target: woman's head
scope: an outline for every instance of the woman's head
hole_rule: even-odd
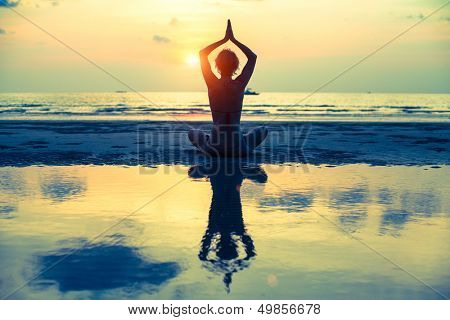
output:
[[[239,60],[237,56],[232,50],[228,49],[223,49],[218,55],[215,60],[216,67],[219,73],[223,76],[232,76],[237,70],[239,66]]]

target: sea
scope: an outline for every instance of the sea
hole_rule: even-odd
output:
[[[0,93],[0,120],[172,120],[193,121],[210,119],[208,97],[206,92],[104,92],[100,93]],[[448,122],[450,118],[450,94],[372,93],[317,93],[313,94],[305,92],[293,93],[264,92],[257,95],[245,96],[242,120],[286,121],[310,120],[329,121],[369,121],[396,122],[400,121],[413,122],[421,121],[436,122]]]

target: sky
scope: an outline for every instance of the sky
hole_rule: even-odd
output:
[[[127,0],[0,0],[0,92],[72,92],[129,90],[122,83],[138,91],[203,91],[205,87],[198,64],[198,51],[207,45],[224,37],[227,18],[231,19],[236,37],[251,48],[258,56],[257,67],[249,86],[259,91],[292,92],[306,92],[314,90],[378,48],[448,1],[444,0],[382,0],[374,1],[340,0]],[[400,37],[324,88],[323,92],[385,92],[450,93],[450,3],[432,16]],[[240,53],[241,66],[245,65],[245,58]],[[97,66],[115,76],[120,82],[101,70]],[[55,37],[75,51],[71,50],[52,37]],[[238,49],[228,43],[223,47]],[[80,56],[90,59],[91,64]]]

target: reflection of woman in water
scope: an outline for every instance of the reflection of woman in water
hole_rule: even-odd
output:
[[[236,166],[230,167],[223,164],[209,168],[201,167],[190,167],[189,174],[191,178],[209,177],[213,192],[207,229],[202,239],[199,255],[199,259],[204,262],[204,266],[213,272],[219,273],[225,275],[223,280],[228,292],[232,279],[232,274],[249,266],[250,259],[256,255],[253,241],[247,232],[243,220],[240,193],[240,188],[244,179],[247,178],[257,182],[264,183],[267,181],[267,175],[261,168],[239,168]],[[234,170],[227,173],[227,169]]]
[[[256,62],[256,56],[248,47],[241,43],[234,37],[230,21],[228,19],[228,24],[225,36],[223,39],[212,44],[200,51],[200,57],[202,72],[207,86],[211,110],[214,124],[210,136],[197,129],[191,129],[189,132],[189,139],[194,145],[202,151],[210,154],[217,155],[237,156],[244,155],[250,152],[262,142],[266,137],[268,132],[265,127],[260,127],[255,129],[244,135],[240,131],[240,121],[245,88],[249,81],[253,73]],[[217,78],[212,71],[208,58],[208,54],[229,40],[235,44],[246,56],[248,60],[240,75],[234,79],[232,78],[239,66],[239,61],[235,53],[228,49],[222,50],[218,55],[215,61],[220,78]]]

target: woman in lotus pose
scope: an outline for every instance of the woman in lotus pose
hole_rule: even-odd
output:
[[[213,120],[214,124],[210,135],[206,134],[200,130],[192,128],[189,132],[189,138],[193,145],[202,151],[211,155],[222,156],[242,156],[247,154],[264,141],[268,133],[266,127],[259,127],[246,134],[242,134],[240,127],[240,121],[245,89],[254,71],[257,56],[248,47],[241,43],[234,37],[230,20],[228,20],[228,24],[225,36],[223,39],[212,44],[200,51],[200,59],[202,72],[208,89],[208,93]],[[222,50],[218,55],[215,61],[216,66],[221,78],[217,78],[211,69],[208,57],[211,52],[229,40],[235,44],[246,56],[248,60],[240,75],[234,79],[232,78],[239,66],[239,60],[235,53],[229,49]]]

